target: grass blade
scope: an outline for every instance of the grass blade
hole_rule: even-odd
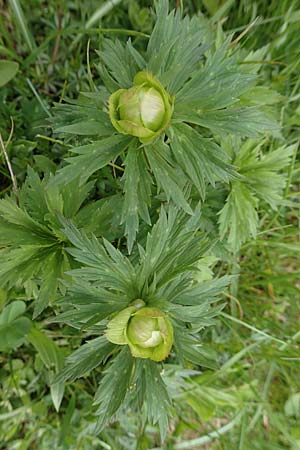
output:
[[[9,3],[13,11],[16,21],[19,26],[22,33],[30,51],[33,51],[36,47],[36,45],[33,37],[30,31],[25,17],[20,4],[19,0],[9,0]]]

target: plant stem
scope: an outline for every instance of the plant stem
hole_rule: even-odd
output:
[[[6,161],[7,166],[9,171],[13,186],[13,190],[15,194],[16,198],[17,204],[19,204],[19,199],[17,183],[16,178],[13,171],[9,158],[1,133],[0,134],[0,145]]]

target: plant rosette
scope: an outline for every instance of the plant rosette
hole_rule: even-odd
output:
[[[169,319],[160,309],[151,307],[143,306],[146,304],[141,300],[136,300],[132,305],[118,313],[113,319],[109,321],[106,332],[106,336],[109,341],[115,344],[122,345],[128,345],[130,349],[132,356],[139,358],[150,359],[157,362],[166,359],[170,352],[173,342],[173,328]]]
[[[119,89],[110,96],[109,101],[109,115],[112,123],[116,130],[123,134],[131,135],[139,138],[140,142],[144,143],[148,143],[152,141],[157,137],[168,127],[174,108],[174,96],[172,97],[168,94],[160,82],[149,72],[141,71],[136,74],[133,81],[133,86],[128,89]]]

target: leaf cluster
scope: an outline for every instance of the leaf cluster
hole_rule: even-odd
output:
[[[224,187],[239,177],[235,162],[220,144],[228,135],[256,138],[267,132],[280,137],[278,125],[267,109],[260,107],[280,100],[270,89],[268,93],[258,86],[257,68],[246,64],[249,55],[230,46],[231,38],[219,33],[218,42],[203,17],[182,17],[179,10],[169,12],[168,1],[162,0],[156,4],[157,19],[146,48],[137,50],[129,39],[124,45],[120,40],[103,39],[102,48],[99,52],[100,61],[97,67],[104,85],[95,93],[82,95],[80,100],[67,105],[58,105],[53,123],[56,132],[73,134],[84,138],[84,143],[69,148],[76,156],[66,158],[67,165],[59,170],[55,183],[71,182],[75,178],[83,183],[113,161],[125,168],[120,184],[124,194],[122,216],[129,253],[131,252],[138,233],[140,220],[151,225],[151,216],[149,212],[155,192],[168,201],[172,200],[178,207],[192,215],[192,209],[185,193],[191,186],[196,189],[198,198],[205,202],[208,186],[215,187],[217,183]],[[131,88],[136,73],[142,70],[151,72],[162,84],[168,93],[175,98],[174,112],[169,126],[164,135],[148,145],[141,145],[137,138],[117,133],[110,124],[107,113],[107,100],[109,95],[119,89]],[[245,195],[240,197],[246,205],[250,202]]]
[[[214,306],[218,295],[223,292],[231,279],[226,276],[217,280],[198,284],[194,276],[199,259],[208,252],[213,244],[209,242],[204,234],[199,232],[200,213],[198,209],[192,217],[171,206],[167,212],[162,207],[158,221],[148,234],[144,248],[140,245],[137,253],[128,258],[104,239],[100,241],[95,238],[89,239],[70,222],[64,221],[64,233],[74,247],[66,249],[82,267],[73,269],[69,274],[73,280],[65,296],[58,302],[65,310],[52,320],[93,333],[93,326],[98,323],[97,334],[102,325],[102,334],[108,317],[125,308],[136,299],[142,299],[149,306],[157,307],[166,312],[173,322],[175,330],[175,352],[184,365],[187,361],[197,365],[213,367],[214,363],[208,351],[202,349],[198,332],[214,323],[214,319],[224,305]],[[95,403],[100,403],[98,430],[102,429],[109,419],[117,410],[127,394],[129,398],[136,394],[128,390],[135,376],[140,380],[135,383],[138,397],[142,396],[148,406],[147,418],[154,423],[160,422],[162,436],[166,431],[169,400],[156,406],[160,412],[155,409],[156,401],[148,403],[147,399],[151,397],[153,384],[151,371],[156,370],[156,383],[160,383],[162,391],[166,391],[154,362],[135,362],[127,347],[120,352],[119,347],[110,343],[103,336],[89,340],[80,348],[67,358],[67,365],[60,375],[59,380],[75,379],[114,356],[99,387],[99,395],[96,394]],[[141,370],[145,375],[145,383],[134,373]],[[113,392],[114,402],[110,401]]]

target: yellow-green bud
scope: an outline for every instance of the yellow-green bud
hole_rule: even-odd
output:
[[[162,133],[168,125],[173,111],[173,98],[170,97],[161,84],[154,76],[147,72],[138,72],[134,79],[133,87],[126,89],[120,89],[111,95],[109,101],[109,113],[112,124],[120,133],[132,135],[138,137],[142,143],[150,142]]]
[[[148,358],[155,361],[161,361],[169,355],[173,342],[173,329],[170,321],[162,311],[156,308],[148,307],[144,307],[144,302],[139,300],[116,315],[108,324],[106,332],[106,336],[109,341],[121,345],[128,345],[134,357],[144,358]]]

